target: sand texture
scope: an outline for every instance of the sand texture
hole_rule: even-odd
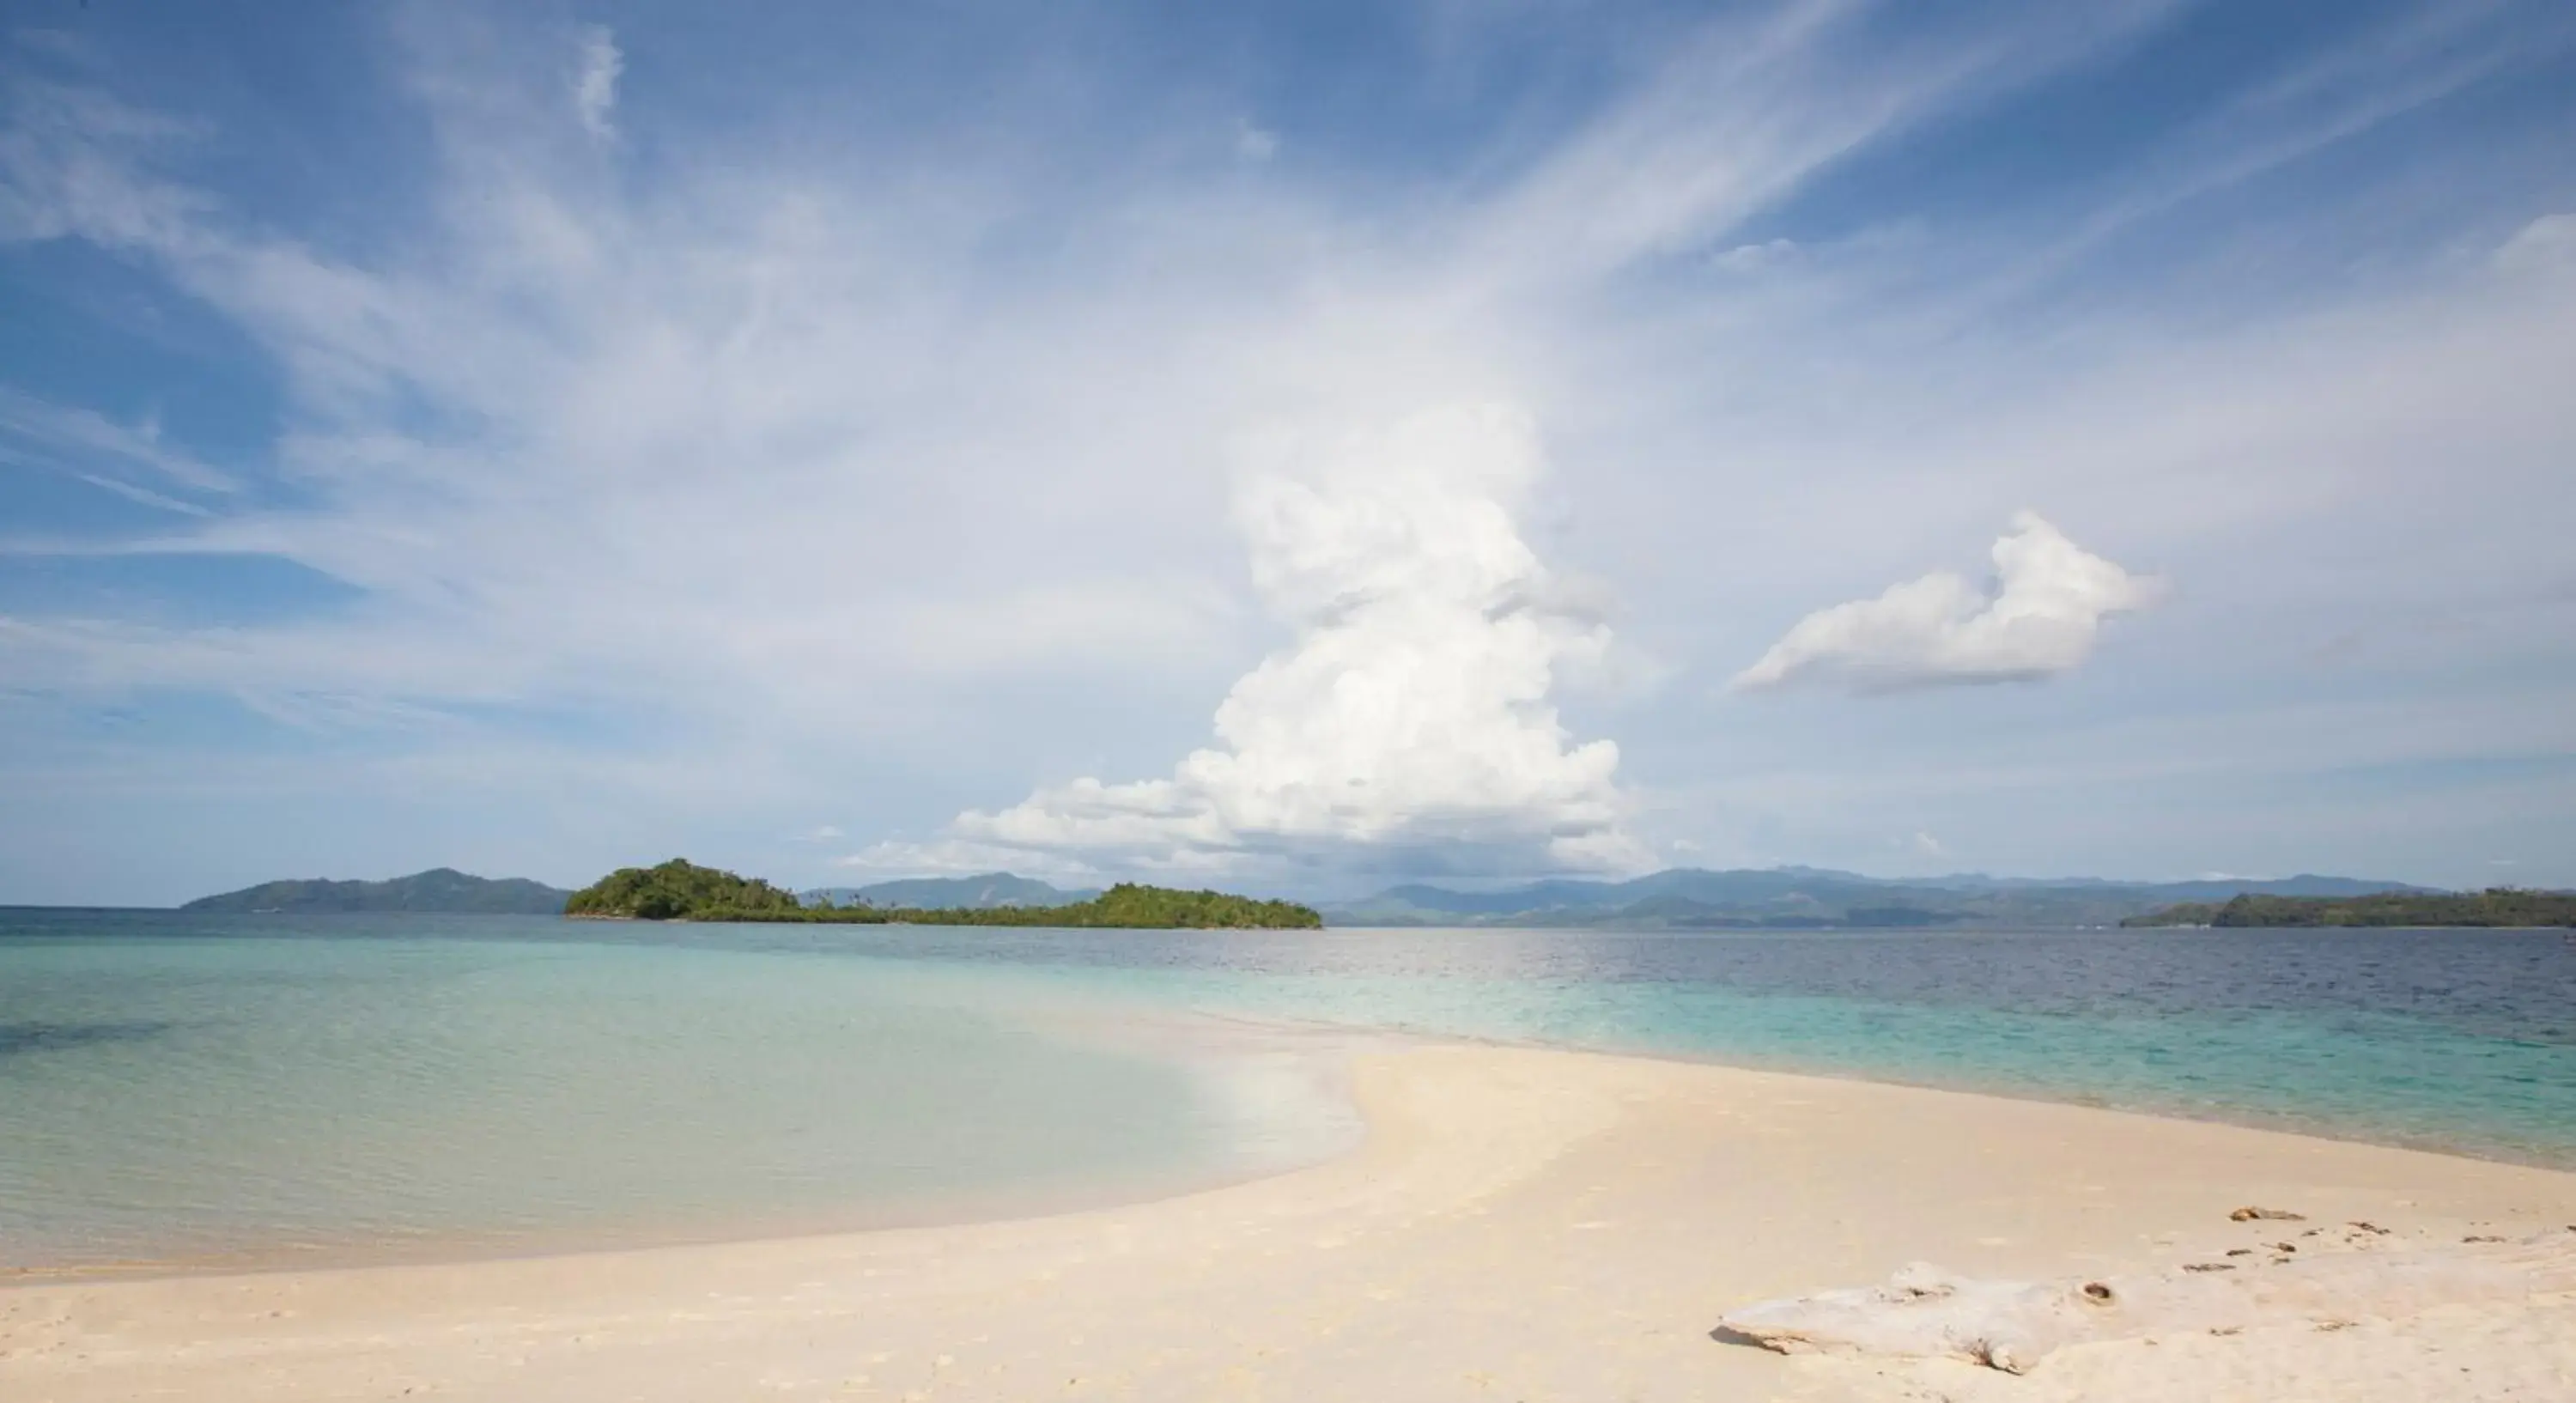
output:
[[[2110,1272],[2052,1283],[1957,1277],[1926,1263],[1911,1264],[1879,1287],[1836,1290],[1730,1310],[1720,1321],[1722,1334],[1788,1353],[1883,1359],[1953,1359],[2017,1374],[2033,1372],[2052,1353],[2073,1347],[2201,1334],[2222,1337],[2283,1324],[2306,1324],[2327,1333],[2371,1321],[2407,1320],[2454,1308],[2528,1307],[2536,1300],[2576,1294],[2576,1227],[2541,1232],[2519,1241],[2475,1233],[2454,1241],[2410,1241],[2369,1222],[2312,1228],[2175,1267],[2140,1273]]]
[[[1910,1263],[1936,1263],[1944,1279],[2036,1285],[2116,1278],[2139,1290],[2221,1276],[2329,1280],[2355,1263],[2551,1251],[2576,1217],[2576,1175],[2235,1128],[1950,1093],[1573,1053],[1437,1045],[1363,1053],[1350,1074],[1372,1132],[1361,1150],[1311,1170],[1146,1205],[1014,1222],[453,1265],[23,1285],[0,1291],[0,1397],[9,1403],[158,1398],[244,1403],[308,1399],[734,1400],[760,1399],[1799,1400],[2576,1400],[2576,1291],[2542,1273],[2366,1305],[2328,1285],[2203,1321],[2057,1340],[2020,1375],[1939,1353],[1784,1354],[1712,1334],[1729,1311],[1887,1281]],[[2230,1210],[2257,1205],[2305,1216],[2233,1222]]]

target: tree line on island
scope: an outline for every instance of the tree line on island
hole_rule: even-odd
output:
[[[979,909],[890,907],[834,904],[828,897],[810,903],[790,891],[759,879],[674,859],[650,868],[624,868],[569,897],[563,913],[575,918],[788,923],[818,923],[1164,929],[1318,929],[1323,920],[1311,907],[1289,902],[1122,883],[1087,900],[1055,906],[1002,906]]]
[[[2310,897],[2240,894],[2224,902],[2181,903],[2121,921],[2125,927],[2205,926],[2222,928],[2443,927],[2576,927],[2576,894],[2493,887],[2477,893],[2388,892],[2342,897]]]

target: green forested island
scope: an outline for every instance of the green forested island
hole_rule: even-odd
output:
[[[2231,927],[2576,927],[2576,895],[2505,888],[2473,893],[2390,892],[2344,897],[2305,897],[2241,894],[2223,903],[2182,903],[2122,921],[2128,927],[2212,926]]]
[[[674,859],[653,868],[624,868],[569,897],[564,914],[580,918],[753,922],[1189,929],[1316,929],[1322,918],[1308,906],[1205,891],[1186,891],[1123,883],[1087,900],[1059,906],[1010,906],[981,909],[913,908],[803,903],[795,894],[765,881]]]
[[[525,879],[486,879],[445,867],[383,881],[309,879],[281,880],[186,902],[181,911],[236,914],[273,913],[430,912],[436,913],[553,915],[564,910],[569,892]]]
[[[566,916],[655,920],[736,920],[781,913],[791,920],[803,909],[795,894],[761,880],[674,859],[650,868],[623,868],[570,896],[563,909]]]

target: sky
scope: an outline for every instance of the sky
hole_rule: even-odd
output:
[[[987,869],[1339,897],[1423,877],[1469,884],[1686,866],[2151,878],[2332,872],[2455,886],[2576,884],[2576,11],[2555,0],[1646,3],[846,4],[188,4],[21,0],[0,13],[0,902],[157,904],[282,876],[384,877],[436,865],[571,884],[677,854],[802,886]]]

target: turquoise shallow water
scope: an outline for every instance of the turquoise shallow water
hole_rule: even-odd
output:
[[[0,1266],[446,1254],[895,1222],[1109,1197],[1249,1173],[1301,1157],[1325,1113],[1264,1092],[1260,1059],[1212,1048],[1185,1057],[990,978],[960,981],[930,966],[727,949],[478,938],[469,921],[425,936],[382,921],[361,933],[0,940]]]
[[[1045,932],[939,929],[613,926],[505,918],[232,918],[0,911],[0,1266],[528,1248],[889,1221],[1117,1197],[1274,1168],[1325,1154],[1356,1132],[1295,1038],[1229,1033],[1209,1013],[1286,1024],[1418,1031],[1714,1058],[2174,1111],[2576,1166],[2576,946],[2558,932],[2151,932],[1643,935],[1526,931],[1254,933]]]

